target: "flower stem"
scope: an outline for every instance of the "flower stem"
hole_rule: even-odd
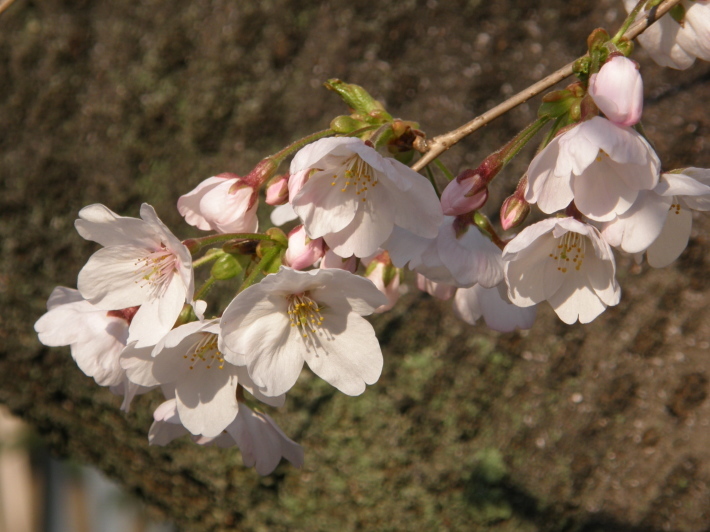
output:
[[[271,237],[265,234],[255,233],[225,233],[192,239],[188,239],[182,242],[191,250],[189,251],[194,254],[199,251],[202,247],[232,240],[272,240]]]
[[[203,298],[206,294],[212,287],[217,280],[214,277],[210,276],[203,284],[199,289],[194,296],[194,300],[196,301]]]
[[[241,292],[253,284],[258,276],[264,272],[262,271],[268,269],[272,262],[279,254],[283,247],[275,246],[265,251],[263,256],[259,262],[253,270],[243,282],[238,291]]]
[[[523,103],[553,86],[573,74],[573,68],[577,60],[575,60],[513,96],[505,101],[460,127],[456,129],[428,140],[418,143],[418,148],[425,154],[410,167],[418,172],[442,153],[450,148],[467,136]],[[635,23],[624,33],[622,39],[632,40],[682,0],[664,0],[645,17]]]

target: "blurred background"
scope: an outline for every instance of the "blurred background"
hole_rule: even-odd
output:
[[[429,137],[453,129],[585,52],[586,35],[600,25],[614,32],[625,16],[620,0],[497,0],[308,1],[166,0],[15,0],[0,16],[0,402],[27,423],[46,454],[30,455],[11,444],[2,447],[13,489],[3,488],[3,519],[31,505],[35,525],[7,524],[7,531],[48,528],[48,504],[60,507],[70,530],[111,530],[108,520],[96,526],[89,499],[101,497],[95,473],[82,473],[81,489],[71,472],[52,485],[55,458],[94,466],[140,504],[142,514],[124,525],[124,530],[163,530],[147,523],[171,522],[180,530],[292,530],[697,531],[710,530],[710,403],[707,399],[710,335],[708,219],[697,217],[688,249],[672,267],[657,271],[620,257],[617,266],[623,301],[589,325],[564,326],[545,305],[530,333],[497,334],[456,320],[448,304],[411,291],[392,312],[372,320],[383,346],[386,367],[379,382],[358,398],[347,398],[305,371],[282,409],[269,411],[286,433],[305,447],[307,464],[299,471],[285,464],[264,479],[243,467],[238,450],[200,449],[183,439],[161,449],[147,446],[147,432],[159,395],[140,396],[128,416],[118,410],[121,401],[78,371],[67,348],[49,349],[38,344],[33,328],[54,285],[76,287],[76,274],[97,246],[78,237],[72,226],[80,207],[100,202],[122,215],[137,216],[141,201],[154,205],[160,217],[182,238],[194,235],[174,209],[177,198],[211,175],[227,171],[244,175],[262,158],[309,132],[324,129],[345,106],[321,84],[333,76],[365,86],[395,116],[418,121]],[[684,73],[657,68],[640,49],[635,57],[645,78],[644,123],[666,169],[688,166],[710,167],[710,64],[699,63]],[[442,158],[454,172],[474,166],[535,118],[539,97],[469,137]],[[490,213],[512,192],[532,153],[533,146],[508,168],[492,188]]]

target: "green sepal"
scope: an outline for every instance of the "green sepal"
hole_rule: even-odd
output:
[[[218,280],[226,280],[239,276],[243,271],[243,266],[236,257],[227,253],[223,253],[214,263],[211,270],[211,276]]]
[[[363,87],[353,84],[346,83],[336,78],[327,81],[324,85],[327,89],[331,90],[337,93],[348,106],[363,119],[370,123],[381,123],[393,120],[392,116],[384,109],[383,105],[372,97]]]

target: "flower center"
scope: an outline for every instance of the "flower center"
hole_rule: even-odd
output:
[[[159,297],[166,289],[172,279],[174,273],[177,269],[177,257],[163,246],[161,248],[137,260],[135,264],[137,268],[136,272],[139,278],[136,282],[148,287],[153,292],[155,297]]]
[[[183,355],[184,360],[189,358],[190,365],[188,369],[193,370],[196,364],[203,362],[206,364],[204,369],[210,369],[214,363],[218,364],[218,369],[224,369],[224,358],[218,348],[218,335],[211,333],[202,333],[200,339],[188,350],[187,354]]]
[[[354,190],[357,196],[362,196],[361,201],[363,202],[367,201],[367,193],[368,189],[373,188],[378,184],[378,180],[374,170],[371,166],[362,160],[359,156],[355,155],[344,166],[344,172],[338,174],[334,174],[331,186],[341,185],[341,192],[346,192],[349,190]],[[343,182],[337,182],[342,176]]]
[[[565,274],[571,266],[577,271],[580,271],[585,255],[585,249],[586,241],[583,235],[570,231],[563,235],[560,239],[556,240],[557,244],[548,256],[557,263],[557,270]]]
[[[324,319],[321,313],[322,308],[305,293],[303,294],[295,294],[288,296],[288,309],[287,313],[290,321],[291,327],[299,327],[304,338],[319,331]]]

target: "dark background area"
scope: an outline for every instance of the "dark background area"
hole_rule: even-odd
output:
[[[345,107],[320,84],[332,76],[363,85],[396,116],[418,121],[430,137],[451,130],[583,53],[587,33],[600,25],[614,32],[623,19],[621,2],[609,0],[369,1],[89,0],[18,0],[0,16],[0,400],[33,426],[54,454],[97,466],[147,503],[149,510],[187,530],[293,530],[710,531],[710,403],[707,399],[710,337],[708,218],[697,217],[688,249],[670,269],[634,268],[629,258],[618,258],[622,302],[589,325],[564,326],[544,304],[530,333],[497,334],[456,320],[449,305],[412,292],[391,312],[373,320],[383,345],[385,367],[381,380],[358,398],[345,397],[306,371],[281,410],[270,412],[287,433],[306,448],[306,465],[299,471],[286,464],[265,479],[242,467],[238,451],[201,448],[182,440],[164,448],[149,448],[146,435],[158,394],[138,398],[130,416],[117,411],[121,401],[76,369],[67,348],[49,349],[38,344],[33,328],[54,285],[75,286],[77,272],[97,246],[78,237],[72,225],[81,206],[101,202],[120,214],[137,216],[140,202],[150,202],[178,236],[193,235],[174,208],[178,197],[209,176],[226,171],[245,174],[263,157],[311,131],[324,129]],[[704,62],[685,72],[659,69],[639,49],[646,94],[645,125],[666,169],[688,166],[710,167],[710,66]],[[471,136],[443,157],[454,172],[474,165],[534,118],[539,99],[517,109]],[[497,204],[512,191],[529,158],[529,152],[509,167],[494,188],[490,203]]]

